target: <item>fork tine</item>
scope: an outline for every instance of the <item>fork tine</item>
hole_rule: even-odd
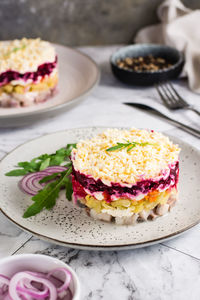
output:
[[[164,104],[166,106],[170,109],[174,110],[184,108],[190,108],[189,104],[181,97],[171,83],[168,81],[169,82],[159,83],[156,87],[156,88],[160,96],[160,97]]]
[[[187,105],[188,103],[180,96],[171,83],[172,82],[168,82],[168,84],[173,91],[176,96],[177,96],[179,100],[183,105]]]
[[[161,99],[168,108],[169,106],[169,105],[162,93],[160,89],[160,86],[159,85],[155,85],[155,87]]]
[[[173,93],[170,84],[169,86],[169,82],[166,82],[165,85],[166,90],[167,90],[171,97],[170,99],[173,104],[177,104],[177,101],[179,101],[179,99],[177,99],[176,94]]]
[[[171,108],[173,104],[173,102],[169,95],[167,90],[165,84],[161,84],[160,82],[159,88],[163,96],[164,102],[169,108]]]

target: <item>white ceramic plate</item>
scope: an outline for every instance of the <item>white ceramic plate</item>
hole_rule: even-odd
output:
[[[30,107],[12,108],[0,108],[0,127],[20,126],[32,122],[36,121],[45,117],[48,117],[64,111],[76,104],[90,93],[93,88],[97,85],[100,77],[100,72],[95,62],[90,58],[84,54],[76,50],[56,44],[54,45],[58,58],[59,75],[58,92],[55,96],[42,103]]]
[[[76,142],[81,139],[88,138],[102,131],[104,128],[83,128],[79,129],[72,129],[43,136],[18,147],[4,158],[0,164],[0,206],[2,211],[10,220],[23,229],[30,232],[40,238],[59,244],[76,248],[102,250],[127,249],[145,246],[169,239],[185,231],[200,222],[200,188],[199,184],[200,172],[200,151],[199,151],[183,141],[172,138],[174,142],[178,143],[182,149],[180,157],[180,182],[179,186],[180,194],[180,200],[169,214],[154,221],[150,221],[138,224],[134,226],[121,226],[95,220],[87,216],[84,209],[75,206],[61,195],[52,211],[44,211],[37,215],[28,219],[23,219],[22,216],[25,210],[32,202],[30,197],[21,192],[17,185],[20,177],[6,177],[4,174],[13,168],[17,162],[24,160],[29,160],[43,153],[51,153],[68,143]]]

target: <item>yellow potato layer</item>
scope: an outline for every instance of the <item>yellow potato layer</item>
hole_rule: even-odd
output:
[[[145,197],[142,200],[138,201],[127,199],[120,199],[109,203],[105,201],[100,201],[89,195],[86,196],[84,200],[80,201],[82,202],[88,207],[95,210],[98,213],[102,213],[100,212],[104,209],[113,209],[113,210],[117,209],[124,210],[129,208],[129,210],[135,213],[138,213],[144,210],[148,211],[152,209],[158,205],[159,204],[165,204],[167,201],[169,197],[170,192],[171,191],[167,190],[163,192],[154,192],[150,193]]]
[[[29,92],[39,91],[43,91],[47,90],[56,86],[58,81],[58,75],[56,74],[53,76],[51,76],[47,78],[42,79],[39,83],[32,83],[25,86],[19,85],[15,85],[8,84],[1,87],[0,88],[0,94],[5,93],[11,94],[14,93],[23,94]]]

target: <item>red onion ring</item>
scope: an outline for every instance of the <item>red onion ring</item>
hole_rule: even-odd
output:
[[[68,169],[66,167],[58,166],[53,166],[45,169],[45,170],[33,173],[30,173],[26,175],[20,180],[18,185],[21,190],[26,193],[32,196],[36,195],[46,184],[47,183],[39,183],[40,180],[45,177],[51,175],[55,173],[62,172]]]
[[[63,272],[65,276],[65,280],[63,284],[62,286],[61,284],[61,286],[57,288],[57,292],[58,294],[61,293],[69,288],[69,286],[72,276],[70,272],[65,268],[58,268],[53,270],[47,274],[47,278],[49,278],[56,272]]]
[[[4,295],[8,290],[8,288],[10,280],[8,277],[0,274],[0,295]]]
[[[51,167],[47,167],[44,171],[46,171],[51,174],[58,172],[61,172],[67,170],[67,168],[63,166],[49,166]]]
[[[9,296],[15,300],[21,300],[21,297],[20,297],[18,292],[19,284],[20,281],[26,279],[40,283],[41,283],[48,288],[48,292],[44,293],[42,298],[41,296],[41,292],[39,290],[37,293],[34,291],[29,290],[28,296],[29,295],[36,298],[34,299],[44,299],[48,296],[49,296],[49,300],[57,300],[57,294],[56,287],[52,284],[50,280],[46,279],[41,277],[39,278],[30,274],[27,272],[18,272],[11,278],[9,288]],[[24,288],[23,295],[25,291],[25,289]]]
[[[48,289],[48,287],[41,284],[42,283],[39,283],[39,287],[37,288],[33,285],[33,281],[29,279],[25,278],[19,282],[16,288],[19,293],[23,295],[24,292],[27,295],[25,296],[31,295],[29,296],[35,297],[38,299],[42,299],[46,298],[49,294]],[[46,277],[42,275],[44,274],[38,275],[38,273],[25,272],[23,273],[27,273],[33,276],[34,277],[40,278],[44,278]],[[41,286],[44,286],[44,289],[40,289],[43,287]],[[30,299],[32,299],[31,297]],[[34,281],[35,283],[35,280]]]
[[[57,268],[46,274],[38,272],[33,272],[25,271],[19,272],[12,276],[11,279],[5,276],[0,274],[0,284],[7,285],[7,290],[0,296],[0,300],[43,300],[41,299],[48,300],[60,300],[58,299],[67,300],[72,300],[72,294],[69,288],[69,285],[72,278],[72,274],[68,270],[64,268]],[[53,275],[57,272],[62,272],[65,276],[65,280],[59,279]]]
[[[5,284],[9,285],[10,278],[1,274],[0,275],[0,284],[3,283],[1,284]]]
[[[7,293],[2,300],[12,300],[10,297],[8,293]]]
[[[27,295],[31,295],[29,296],[36,297],[38,299],[45,299],[49,294],[48,289],[46,286],[45,289],[41,291],[37,291],[39,290],[33,288],[32,286],[32,288],[28,288],[17,286],[16,289],[20,294],[24,294],[25,293]]]

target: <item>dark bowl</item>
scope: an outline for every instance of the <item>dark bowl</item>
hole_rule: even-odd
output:
[[[121,81],[124,83],[132,85],[141,85],[139,86],[153,85],[160,82],[174,79],[178,77],[183,69],[184,61],[183,55],[176,49],[168,46],[163,45],[149,44],[136,44],[121,48],[114,53],[111,57],[110,61],[113,74]],[[133,57],[146,56],[149,55],[153,55],[154,57],[158,57],[163,58],[168,61],[173,65],[163,70],[149,71],[142,71],[128,70],[118,67],[116,63],[118,59],[123,59],[127,57]]]

